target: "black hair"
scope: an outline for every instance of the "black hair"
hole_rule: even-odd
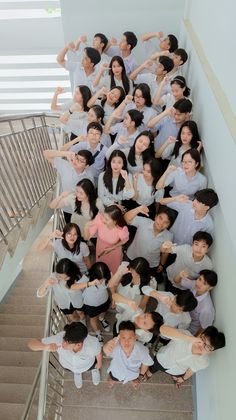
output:
[[[88,331],[86,326],[80,322],[72,322],[72,323],[65,325],[64,328],[65,333],[63,339],[65,341],[71,344],[74,344],[81,343],[84,341],[88,334]]]
[[[185,50],[181,48],[178,48],[174,50],[174,54],[180,57],[181,57],[182,64],[181,65],[181,66],[186,62],[188,58],[188,54],[187,54],[186,50]]]
[[[153,322],[154,322],[154,326],[150,329],[148,330],[151,332],[155,335],[159,335],[160,331],[160,327],[164,324],[164,321],[162,315],[157,312],[150,312]]]
[[[217,328],[213,326],[209,326],[203,331],[201,335],[203,335],[208,338],[212,347],[214,347],[214,351],[215,350],[225,347],[226,343],[225,337],[224,333],[220,332],[219,332]]]
[[[206,270],[202,270],[199,272],[199,276],[203,276],[205,281],[206,281],[209,286],[214,287],[216,286],[218,281],[218,277],[216,272],[212,270],[204,269]]]
[[[82,239],[81,237],[81,233],[78,225],[74,223],[67,223],[64,227],[63,229],[62,242],[63,247],[71,252],[71,253],[78,254],[80,253],[80,244]],[[70,232],[73,229],[75,229],[78,237],[75,243],[73,248],[71,249],[65,239],[66,234]]]
[[[84,85],[79,85],[75,87],[78,88],[79,88],[83,101],[83,108],[86,113],[89,110],[89,106],[88,108],[87,104],[91,97],[92,96],[91,91],[88,86]]]
[[[176,103],[172,106],[181,113],[190,113],[192,110],[192,102],[188,99],[182,98],[175,102]]]
[[[131,119],[135,124],[135,128],[137,128],[142,124],[144,116],[143,113],[135,109],[130,109],[132,110],[127,111],[127,113],[130,117]]]
[[[194,297],[193,293],[189,290],[179,290],[177,291],[176,300],[176,304],[180,307],[182,308],[183,312],[188,312],[193,310],[197,307],[198,303],[197,299]]]
[[[152,189],[152,194],[155,194],[156,190],[156,185],[161,176],[162,172],[162,165],[159,159],[156,159],[151,157],[150,159],[145,161],[143,165],[147,164],[150,166],[151,174],[153,179],[152,183],[153,191]]]
[[[206,188],[201,190],[200,190],[195,193],[194,198],[195,199],[201,203],[207,206],[209,206],[210,209],[217,205],[219,200],[218,197],[217,193],[212,189],[210,188]]]
[[[93,219],[94,219],[98,212],[99,211],[96,205],[97,195],[95,188],[91,180],[85,178],[83,179],[77,183],[76,187],[81,187],[85,193],[88,199],[89,207],[89,212],[92,220]],[[82,202],[77,200],[77,198],[75,198],[75,213],[79,214],[83,214],[81,212],[81,208]]]
[[[96,37],[100,38],[102,44],[103,42],[104,46],[102,48],[102,52],[104,51],[107,46],[108,42],[108,38],[103,34],[101,33],[97,33],[94,35],[94,39]]]
[[[102,125],[97,122],[90,122],[87,126],[87,134],[89,131],[89,129],[94,129],[100,132],[102,136],[103,130]]]
[[[120,94],[120,98],[118,100],[114,105],[114,108],[116,108],[124,101],[126,94],[125,96],[125,92],[123,88],[124,87],[118,86],[116,86],[112,89],[116,89],[119,90]],[[101,100],[101,105],[103,108],[107,100],[106,96],[105,98]]]
[[[122,151],[118,150],[114,150],[111,154],[108,160],[106,169],[103,175],[103,181],[105,186],[112,195],[114,193],[113,189],[112,176],[112,170],[111,165],[112,159],[116,157],[120,157],[123,161],[123,164],[122,169],[127,171],[127,162],[125,154]],[[121,174],[119,174],[115,193],[117,194],[124,189],[125,183],[125,181]]]
[[[130,149],[128,155],[127,159],[131,167],[132,166],[136,166],[135,153],[135,146],[137,141],[141,136],[145,136],[149,138],[150,142],[148,148],[141,153],[143,161],[144,162],[151,158],[153,155],[154,157],[154,137],[151,131],[150,130],[146,130],[139,133],[139,134],[136,138],[133,145]]]
[[[201,165],[201,159],[199,151],[196,149],[190,149],[186,151],[185,151],[182,156],[181,158],[181,162],[183,162],[183,160],[186,155],[190,155],[191,157],[195,162],[197,164],[196,169],[197,170],[199,170]]]
[[[93,64],[94,66],[98,64],[99,63],[101,59],[101,55],[100,54],[95,48],[91,47],[85,47],[84,50],[86,54]]]
[[[127,31],[122,34],[126,37],[126,39],[128,44],[130,45],[131,49],[131,50],[136,46],[138,41],[136,36],[133,32]]]
[[[91,166],[94,162],[94,158],[92,154],[89,150],[79,150],[76,154],[76,156],[80,156],[84,157],[84,158],[86,161],[86,165]]]
[[[145,258],[141,257],[138,257],[130,261],[128,268],[130,269],[131,268],[137,272],[137,273],[140,277],[140,283],[139,288],[142,295],[143,293],[141,289],[142,289],[142,287],[149,284],[151,279],[151,275],[150,266],[148,262]],[[126,273],[128,274],[123,275],[121,281],[122,286],[126,286],[132,282],[132,274],[130,273]]]
[[[155,217],[156,217],[161,214],[165,214],[168,218],[170,222],[170,224],[167,229],[170,229],[174,223],[177,217],[178,213],[176,210],[170,208],[165,205],[160,205],[159,203],[156,208],[156,213]]]
[[[96,279],[101,280],[101,279],[105,279],[105,283],[107,284],[111,277],[111,273],[107,265],[103,262],[95,262],[89,270],[89,277],[90,281],[92,281]]]
[[[112,70],[112,66],[115,61],[118,62],[118,63],[122,68],[121,78],[124,90],[126,95],[128,95],[130,88],[129,79],[126,73],[126,71],[123,59],[119,56],[114,56],[111,60],[109,65],[110,71],[109,69],[110,81],[110,89],[112,89],[116,87],[115,79],[114,78],[114,74]]]
[[[192,134],[192,138],[190,142],[190,148],[197,149],[197,148],[199,145],[200,137],[197,125],[195,121],[189,120],[182,124],[177,135],[177,140],[176,140],[172,154],[173,156],[174,154],[175,158],[178,156],[180,147],[182,146],[181,135],[183,128],[186,127],[189,129]]]
[[[92,109],[96,115],[97,119],[100,120],[101,124],[103,125],[104,123],[103,119],[105,114],[105,112],[102,106],[98,105],[94,105],[89,109]]]
[[[79,267],[71,260],[67,258],[62,258],[64,259],[59,260],[57,264],[56,265],[56,273],[61,274],[66,274],[69,278],[70,279],[66,281],[66,286],[70,289],[72,285],[82,277]]]
[[[211,246],[213,242],[213,238],[212,238],[211,234],[210,234],[207,232],[202,231],[198,231],[194,234],[193,238],[193,242],[196,241],[204,241],[208,246],[209,247]]]
[[[172,58],[163,55],[159,57],[159,63],[163,65],[164,69],[167,72],[165,73],[169,73],[174,67],[174,63],[172,59]]]
[[[107,207],[105,207],[104,212],[105,213],[109,215],[111,219],[115,222],[117,226],[122,228],[127,225],[126,224],[123,214],[120,208],[115,205],[111,205]]]
[[[191,91],[189,87],[186,85],[186,81],[184,77],[182,76],[176,76],[170,83],[171,87],[173,84],[177,84],[179,86],[183,89],[185,90],[183,90],[183,94],[186,98],[187,97],[189,96]]]
[[[150,107],[152,106],[152,104],[150,88],[147,83],[141,83],[137,85],[136,84],[133,94],[134,97],[136,92],[139,89],[142,93],[142,95],[145,101],[145,106]]]
[[[171,53],[175,51],[178,47],[178,41],[176,37],[172,34],[168,34],[169,42],[170,40],[170,45],[169,52]]]
[[[135,334],[135,327],[134,323],[128,320],[129,321],[122,321],[119,325],[119,329],[118,327],[119,332],[124,330],[133,331]]]

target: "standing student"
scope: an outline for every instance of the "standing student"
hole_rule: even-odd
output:
[[[185,78],[182,76],[176,76],[176,77],[172,79],[170,83],[171,91],[171,92],[166,93],[166,86],[169,82],[166,76],[161,82],[157,90],[153,99],[153,103],[156,107],[157,106],[169,108],[173,106],[175,102],[176,102],[181,99],[188,98],[190,94],[190,90],[187,85],[186,82]]]
[[[107,264],[111,272],[111,273],[115,273],[119,266],[122,260],[122,245],[128,241],[129,235],[127,227],[121,210],[115,205],[110,205],[112,206],[106,207],[103,214],[98,213],[93,221],[89,222],[85,225],[85,239],[88,240],[96,234],[97,234],[96,254],[96,262],[101,261]]]
[[[62,367],[73,372],[75,385],[79,390],[82,386],[82,372],[91,371],[93,384],[97,386],[100,382],[100,370],[102,366],[102,357],[101,346],[96,338],[89,335],[86,327],[82,324],[78,322],[74,322],[65,326],[64,330],[52,336],[41,339],[33,339],[29,341],[28,346],[32,351],[40,351],[45,350],[51,352],[57,352],[59,357],[59,361]]]
[[[124,116],[123,122],[113,124],[113,122],[117,117],[118,108],[111,114],[106,123],[104,128],[104,132],[109,134],[116,135],[116,138],[114,144],[119,149],[130,147],[133,145],[136,138],[140,134],[139,128],[141,125],[143,120],[143,116],[142,112],[138,111],[139,110],[133,109],[129,110]]]
[[[132,93],[132,83],[128,77],[126,73],[125,66],[123,60],[120,56],[114,56],[110,62],[109,66],[108,68],[108,64],[101,64],[100,68],[95,79],[93,83],[94,88],[100,87],[104,86],[108,91],[118,86],[122,87],[127,95]],[[108,74],[104,74],[104,73],[108,71]]]
[[[125,92],[123,88],[119,86],[117,86],[112,89],[108,91],[105,87],[102,87],[99,91],[95,93],[89,101],[87,106],[91,107],[96,104],[102,106],[104,110],[105,115],[104,116],[104,122],[106,123],[107,120],[114,110],[121,104],[125,97]]]
[[[119,55],[121,56],[124,62],[125,67],[128,77],[137,66],[137,63],[132,52],[132,51],[135,47],[137,44],[137,39],[136,35],[132,32],[128,31],[125,32],[124,32],[120,41],[118,45],[116,41],[117,40],[112,39],[113,42],[110,41],[108,44],[108,48],[106,50],[106,54],[111,57]]]
[[[142,42],[146,42],[156,38],[158,39],[159,47],[160,51],[168,51],[171,53],[175,51],[178,47],[178,41],[174,34],[169,34],[165,37],[162,31],[155,32],[151,32],[143,34],[141,37]]]
[[[102,33],[96,33],[93,38],[92,45],[92,47],[96,49],[99,53],[101,57],[101,62],[108,62],[108,58],[107,56],[104,52],[107,47],[108,43],[108,38]],[[75,51],[78,56],[80,45],[82,44],[86,44],[87,42],[87,36],[85,35],[80,35],[75,42]]]

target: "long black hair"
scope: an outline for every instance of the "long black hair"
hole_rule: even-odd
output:
[[[177,84],[180,88],[184,89],[183,91],[183,95],[187,98],[190,94],[191,91],[189,87],[187,86],[185,78],[182,76],[176,76],[170,83],[171,86],[175,84]]]
[[[105,186],[111,194],[113,194],[112,173],[111,163],[112,159],[116,157],[120,157],[123,161],[123,165],[122,169],[127,171],[127,162],[125,154],[122,151],[118,150],[114,150],[111,154],[108,160],[106,169],[103,176],[103,181]],[[119,174],[118,180],[115,193],[117,194],[124,189],[125,183],[125,181],[123,177]]]
[[[79,267],[74,262],[67,258],[64,258],[60,260],[59,261],[56,265],[56,273],[61,274],[66,274],[69,278],[70,279],[66,281],[66,286],[70,289],[72,285],[82,277]]]
[[[156,185],[158,181],[162,174],[162,166],[160,160],[154,158],[150,158],[150,159],[145,161],[143,165],[148,164],[150,167],[151,174],[153,179],[152,182],[152,188],[153,186],[152,194],[155,194],[156,190]]]
[[[143,294],[141,288],[144,286],[149,284],[151,279],[151,274],[150,267],[148,262],[145,258],[141,257],[138,257],[133,260],[130,261],[128,268],[131,268],[136,271],[136,272],[140,277],[140,282],[139,287],[141,294]],[[126,286],[132,282],[132,274],[130,273],[126,273],[128,274],[123,275],[121,281],[122,286]]]
[[[127,159],[130,165],[134,167],[136,166],[135,155],[135,146],[137,141],[141,136],[145,136],[149,138],[150,142],[150,143],[147,149],[143,151],[141,155],[142,155],[143,162],[144,162],[149,159],[150,159],[150,157],[154,156],[154,143],[153,145],[154,137],[150,130],[144,130],[146,131],[142,131],[136,138],[133,145],[130,149]]]
[[[118,89],[120,93],[120,97],[116,103],[114,104],[114,108],[117,108],[125,98],[125,92],[123,88],[119,86],[116,86],[112,89]],[[101,100],[101,105],[103,108],[107,100],[106,96],[105,98]]]
[[[84,85],[78,85],[77,88],[79,88],[83,101],[83,108],[85,112],[89,111],[89,107],[87,105],[88,102],[91,98],[91,92],[88,86]]]
[[[77,183],[76,187],[78,187],[82,188],[88,199],[90,210],[89,208],[89,212],[92,217],[93,220],[98,213],[98,209],[96,205],[97,195],[95,188],[91,180],[85,178],[83,179]],[[75,200],[75,209],[74,211],[78,214],[82,214],[81,211],[82,202],[76,199]]]
[[[107,265],[103,262],[95,262],[89,270],[89,277],[90,281],[92,281],[96,279],[101,280],[101,279],[105,279],[105,283],[107,284],[111,277],[111,273]]]
[[[63,229],[62,244],[64,248],[72,253],[77,254],[81,253],[80,252],[80,244],[82,239],[80,230],[77,224],[73,223],[67,223]],[[73,229],[75,229],[78,236],[73,248],[71,249],[65,239],[66,234],[70,232]]]
[[[120,208],[115,205],[111,205],[107,207],[105,207],[104,213],[108,214],[109,216],[115,223],[118,227],[122,228],[127,225],[126,224],[123,214]]]
[[[129,80],[127,76],[125,67],[123,59],[119,56],[114,56],[111,60],[109,66],[110,67],[109,74],[111,78],[110,89],[117,87],[115,83],[114,76],[114,74],[112,70],[112,66],[114,62],[117,62],[122,68],[121,78],[124,89],[126,95],[128,95],[130,87]]]
[[[139,83],[135,88],[133,94],[134,97],[137,90],[140,90],[142,92],[142,96],[145,100],[145,106],[150,107],[152,106],[151,94],[149,85],[145,83]]]
[[[178,157],[179,153],[179,150],[182,145],[181,137],[182,129],[185,127],[187,127],[190,131],[192,134],[192,138],[190,142],[190,148],[193,149],[197,149],[197,148],[199,145],[199,143],[197,142],[201,141],[200,136],[197,125],[195,121],[190,120],[185,122],[181,125],[181,126],[177,135],[177,137],[172,154],[175,158]]]

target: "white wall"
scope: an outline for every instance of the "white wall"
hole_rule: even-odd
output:
[[[188,85],[192,88],[195,120],[199,123],[200,131],[203,139],[206,158],[205,168],[211,185],[219,195],[220,203],[214,211],[215,227],[215,244],[212,251],[214,267],[219,277],[219,283],[214,293],[214,301],[216,309],[216,318],[215,325],[226,334],[227,347],[213,354],[210,367],[197,375],[196,381],[197,387],[197,408],[199,420],[230,420],[236,417],[234,405],[236,364],[235,359],[236,338],[235,317],[235,297],[236,225],[235,217],[236,213],[235,187],[236,183],[236,138],[233,137],[231,127],[227,126],[225,113],[233,111],[225,105],[222,94],[222,102],[217,102],[214,92],[219,93],[221,88],[226,91],[229,85],[234,90],[235,82],[226,69],[236,64],[235,59],[230,53],[224,62],[225,51],[223,45],[230,45],[235,39],[232,17],[236,15],[236,6],[230,1],[223,2],[211,1],[206,2],[200,1],[196,2],[188,1],[187,15],[195,35],[190,39],[189,27],[183,24],[180,38],[187,51],[191,51],[189,63],[186,73]],[[198,56],[194,49],[199,43],[207,58],[207,63],[202,55]],[[219,83],[218,87],[211,85],[215,77]],[[216,15],[217,19],[219,31],[214,24]]]

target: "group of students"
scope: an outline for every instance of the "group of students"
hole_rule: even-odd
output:
[[[207,186],[207,178],[200,172],[202,144],[196,121],[191,120],[192,104],[189,87],[181,73],[181,67],[188,59],[187,51],[178,47],[178,40],[171,33],[165,38],[161,32],[148,33],[141,36],[147,60],[138,67],[133,51],[138,41],[135,33],[128,31],[123,33],[119,43],[114,39],[108,40],[104,34],[98,33],[94,35],[92,47],[87,46],[81,51],[82,44],[87,43],[87,36],[80,36],[75,43],[71,42],[57,55],[57,63],[72,73],[74,91],[72,100],[62,105],[58,104],[58,97],[64,90],[57,88],[52,100],[51,109],[60,113],[60,120],[64,130],[70,138],[60,150],[44,150],[44,156],[60,175],[62,193],[51,202],[50,208],[63,210],[66,224],[63,230],[52,232],[40,246],[41,250],[53,247],[57,260],[55,271],[37,291],[37,297],[43,297],[52,288],[57,305],[70,321],[61,332],[51,337],[30,340],[29,347],[33,350],[57,351],[61,365],[73,372],[76,388],[82,388],[82,372],[91,370],[93,385],[99,385],[103,355],[102,351],[112,359],[108,371],[109,385],[113,386],[116,382],[131,382],[135,389],[159,370],[171,375],[178,388],[198,370],[208,367],[210,353],[225,346],[225,337],[213,324],[216,313],[209,293],[217,284],[217,276],[207,253],[213,242],[214,224],[210,211],[219,201],[215,191]],[[113,327],[113,339],[104,344],[103,330],[110,332],[112,327],[105,316],[111,307],[116,311],[116,321]],[[149,347],[159,349],[153,358],[149,353]],[[86,324],[88,320],[94,335],[89,335]],[[68,52],[75,55],[73,62],[67,57]],[[91,250],[96,247],[95,263]]]

